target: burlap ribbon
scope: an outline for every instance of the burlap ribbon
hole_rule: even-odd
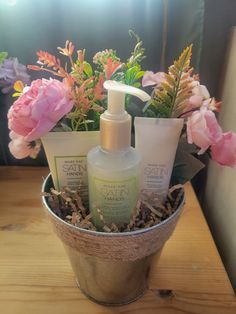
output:
[[[105,233],[90,231],[73,226],[65,222],[51,212],[50,208],[49,208],[44,201],[44,206],[46,207],[50,220],[56,233],[63,243],[80,253],[85,255],[94,256],[101,259],[117,261],[133,261],[139,259],[141,259],[154,253],[162,247],[174,231],[175,227],[181,213],[184,202],[184,199],[174,214],[166,220],[155,226],[148,228],[130,232],[120,233]]]

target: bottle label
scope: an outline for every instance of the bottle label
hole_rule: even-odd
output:
[[[80,196],[84,204],[84,205],[88,204],[88,189],[87,166],[87,161],[85,156],[55,156],[54,159],[55,159],[56,173],[58,184],[60,191],[64,186],[68,187],[73,190],[79,189]]]
[[[129,223],[131,215],[136,206],[139,191],[138,188],[138,182],[137,177],[132,177],[125,180],[118,181],[106,180],[93,177],[92,190],[90,194],[91,197],[90,202],[92,206],[94,219],[99,225],[100,220],[99,216],[97,212],[97,207],[101,212],[104,219],[106,225],[113,223],[118,225],[120,224]]]
[[[169,183],[170,175],[168,167],[164,164],[147,163],[143,168],[142,192],[146,194],[150,194],[155,195],[162,201],[166,196],[168,188]]]

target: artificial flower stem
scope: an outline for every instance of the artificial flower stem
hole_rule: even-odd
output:
[[[79,127],[81,123],[81,119],[79,118],[76,124],[75,131],[78,131]]]
[[[171,109],[171,117],[174,118],[175,116],[174,117],[175,109],[174,111],[175,105],[175,103],[179,88],[181,77],[181,76],[183,72],[184,71],[179,71],[178,77],[177,78],[177,82],[174,93],[174,96],[172,100]]]
[[[71,119],[71,127],[74,132],[75,130],[75,119]]]
[[[41,66],[41,70],[48,72],[56,76],[63,77],[64,79],[64,75],[60,74],[59,73],[49,69],[42,67]]]
[[[72,69],[74,69],[74,63],[72,58],[70,54],[69,57],[68,55],[71,65]]]
[[[85,122],[85,128],[87,132],[88,130],[88,126],[86,122],[86,119]]]
[[[199,110],[198,106],[197,108],[192,109],[181,113],[177,118],[180,118],[185,115],[192,112]]]

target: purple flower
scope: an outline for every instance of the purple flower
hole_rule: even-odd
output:
[[[0,66],[0,88],[4,94],[8,93],[13,87],[15,81],[19,80],[26,84],[30,84],[30,77],[28,73],[27,74],[27,69],[25,65],[19,63],[17,58],[9,58],[4,60],[2,64]]]

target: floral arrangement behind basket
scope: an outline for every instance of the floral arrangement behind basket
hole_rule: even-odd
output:
[[[151,117],[166,118],[185,118],[185,125],[180,140],[175,162],[172,179],[172,183],[183,183],[191,179],[204,165],[194,156],[206,153],[219,165],[232,167],[236,167],[236,134],[230,131],[224,134],[216,119],[215,112],[219,112],[221,102],[217,102],[209,93],[206,86],[200,84],[199,76],[193,73],[193,69],[190,65],[192,50],[192,44],[183,51],[178,60],[173,63],[169,68],[167,73],[161,72],[155,73],[148,71],[144,74],[142,82],[143,87],[150,86],[154,86],[151,99],[144,109],[144,115]]]
[[[130,35],[134,37],[136,42],[133,52],[126,62],[122,62],[114,50],[109,49],[96,53],[93,59],[93,67],[85,58],[85,50],[78,50],[75,54],[75,48],[72,42],[67,41],[64,48],[58,47],[59,52],[68,59],[68,63],[62,64],[61,60],[48,52],[42,51],[37,52],[38,60],[38,65],[29,65],[28,68],[37,71],[44,71],[58,78],[43,79],[39,79],[32,82],[30,86],[26,86],[20,81],[15,84],[16,93],[13,96],[20,96],[13,104],[9,111],[8,116],[11,141],[9,147],[12,154],[19,159],[29,156],[35,158],[40,150],[40,137],[51,131],[62,131],[66,132],[71,131],[99,130],[99,118],[106,105],[106,100],[103,85],[104,81],[108,79],[112,79],[120,81],[126,84],[138,87],[142,85],[138,81],[144,74],[140,64],[144,57],[144,50],[141,39],[131,30]],[[74,61],[73,57],[76,53],[76,60]]]

